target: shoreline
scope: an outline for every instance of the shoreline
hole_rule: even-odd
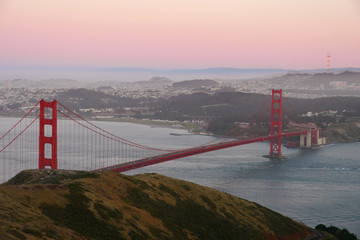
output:
[[[175,129],[187,130],[189,134],[197,134],[202,135],[201,132],[201,128],[199,124],[195,123],[186,122],[186,123],[178,121],[164,120],[141,119],[127,118],[117,118],[101,119],[97,119],[91,118],[90,120],[106,122],[122,122],[136,124],[144,125],[152,127],[164,128]]]
[[[184,122],[165,120],[156,120],[156,121],[148,119],[133,119],[117,118],[114,118],[110,119],[96,119],[95,121],[100,120],[98,121],[120,122],[124,122],[136,124],[146,125],[152,127],[159,127],[177,129],[187,130],[189,134],[196,135],[205,135],[209,136],[222,138],[224,136],[208,133],[201,133],[201,131],[198,131],[199,127],[199,124],[192,124],[197,126],[197,131],[194,131],[194,128],[190,128],[189,125],[182,123]],[[338,144],[353,143],[360,142],[360,135],[358,139],[344,137],[340,139],[336,139],[337,141],[336,140],[335,142],[333,138],[328,138],[327,143],[321,146],[326,146],[334,144]],[[322,133],[323,131],[325,137],[329,136],[327,132],[328,128],[322,130]],[[349,122],[346,124],[342,124],[346,126],[353,124],[353,122]],[[339,127],[337,126],[339,125],[334,125],[330,130],[334,131],[333,128]]]

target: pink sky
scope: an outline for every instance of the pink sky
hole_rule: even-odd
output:
[[[243,0],[127,0],[63,0],[59,1],[39,0],[0,0],[0,66],[92,67],[141,67],[162,69],[183,68],[231,67],[246,68],[278,68],[297,69],[326,68],[326,53],[332,53],[332,67],[360,67],[360,0]]]

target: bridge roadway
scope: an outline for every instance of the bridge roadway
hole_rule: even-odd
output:
[[[249,139],[238,139],[230,141],[227,141],[209,145],[199,146],[193,148],[189,148],[160,155],[141,159],[128,162],[94,170],[92,171],[94,172],[110,170],[116,172],[123,172],[147,166],[164,162],[172,160],[190,156],[207,152],[238,146],[252,143],[268,141],[274,140],[279,138],[284,138],[293,136],[304,135],[309,131],[300,131],[297,132],[282,133],[278,135],[260,137]]]

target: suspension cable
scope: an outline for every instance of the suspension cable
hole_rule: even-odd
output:
[[[39,115],[27,126],[13,139],[4,147],[2,147],[4,148],[0,150],[0,153],[3,151],[9,146],[21,135],[39,118]]]
[[[28,115],[38,106],[40,102],[38,102],[35,106],[24,115],[12,128],[9,128],[11,129],[7,131],[0,139],[1,140],[16,127],[20,122],[24,120],[27,116]]]

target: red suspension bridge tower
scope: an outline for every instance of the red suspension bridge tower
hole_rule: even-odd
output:
[[[272,158],[282,158],[281,147],[281,140],[282,112],[282,90],[274,90],[273,88],[272,93],[271,114],[271,124],[270,135],[272,136],[277,135],[280,137],[278,138],[270,141],[270,150],[269,157]]]
[[[40,119],[39,124],[40,122],[39,131],[39,169],[43,169],[46,167],[50,167],[53,169],[57,169],[57,103],[56,99],[51,102],[45,102],[44,100],[40,100]],[[49,129],[49,131],[45,131],[45,129]],[[46,147],[47,145],[52,148]],[[50,109],[52,113],[49,113]],[[51,126],[49,128],[45,126]],[[50,114],[44,114],[48,113]]]
[[[327,53],[327,66],[326,64],[327,73],[330,73],[331,63],[331,57],[332,57],[330,53]]]

